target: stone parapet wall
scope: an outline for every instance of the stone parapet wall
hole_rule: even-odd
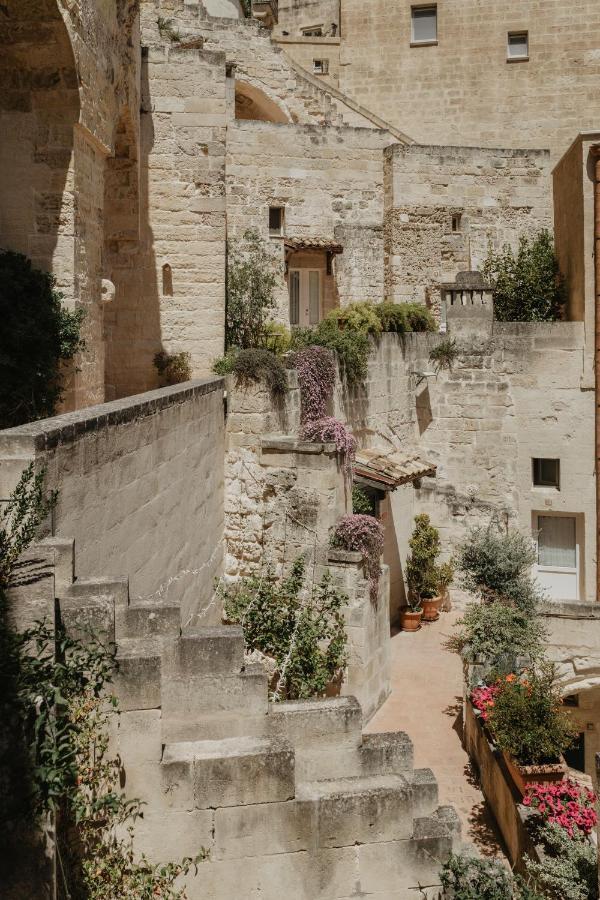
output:
[[[222,558],[224,433],[221,379],[215,378],[165,389],[0,432],[0,496],[8,497],[25,465],[32,459],[37,469],[45,468],[47,488],[59,491],[52,523],[53,536],[76,539],[76,576],[128,575],[133,598],[154,597],[180,605],[184,622],[211,603],[214,577],[220,574]]]

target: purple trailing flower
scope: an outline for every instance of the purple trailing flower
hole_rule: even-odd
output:
[[[365,571],[370,587],[370,598],[373,603],[377,603],[379,582],[381,571],[380,559],[383,552],[384,542],[384,531],[379,521],[372,516],[354,514],[343,516],[336,525],[332,541],[333,546],[350,551],[356,551],[362,554]]]
[[[300,438],[307,441],[329,443],[335,443],[337,451],[343,456],[346,473],[350,475],[352,471],[352,463],[355,456],[357,441],[344,423],[332,417],[326,417],[316,421],[305,421],[301,428]]]
[[[332,395],[335,386],[336,368],[335,358],[333,352],[325,347],[311,346],[297,352],[294,357],[294,364],[298,372],[301,400],[301,422],[318,421],[326,417],[328,403]]]

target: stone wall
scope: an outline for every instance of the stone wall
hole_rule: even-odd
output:
[[[439,298],[438,284],[453,281],[459,271],[480,270],[488,254],[489,246],[499,249],[506,243],[516,246],[521,234],[532,235],[544,227],[551,228],[551,186],[549,174],[549,154],[544,151],[497,150],[463,147],[440,147],[397,144],[385,150],[385,230],[386,296],[397,301],[429,301],[437,306]]]
[[[212,600],[213,580],[221,572],[223,515],[223,469],[224,441],[222,380],[215,378],[162,390],[1,432],[0,437],[0,496],[8,497],[27,461],[34,460],[37,468],[45,467],[47,487],[58,491],[58,501],[52,517],[52,535],[63,539],[75,538],[77,577],[84,578],[104,574],[129,576],[132,598],[155,598],[178,604],[185,623]]]
[[[238,121],[228,128],[227,155],[227,191],[228,237],[237,239],[249,228],[257,229],[265,239],[269,238],[269,206],[285,206],[285,238],[317,238],[342,243],[345,251],[334,260],[334,278],[337,305],[362,300],[379,301],[383,292],[383,170],[382,149],[391,139],[387,134],[364,128],[320,128],[313,126],[284,126],[267,123]],[[288,320],[288,297],[284,266],[283,238],[270,238],[279,266],[281,279],[278,293],[279,313],[284,322]]]
[[[340,0],[278,0],[278,31],[285,31],[294,36],[300,36],[303,30],[308,28],[321,27],[323,35],[330,35],[334,32],[339,32],[340,10]]]
[[[504,0],[491,6],[475,0],[464,0],[459,7],[451,0],[438,0],[438,42],[431,46],[411,46],[411,1],[390,4],[387,0],[341,0],[340,89],[422,143],[518,147],[549,147],[555,160],[566,150],[576,132],[593,127],[600,114],[599,100],[594,88],[600,69],[597,36],[600,26],[600,9],[594,0],[577,0],[567,5],[561,0],[548,0],[541,5],[535,0]],[[507,64],[507,32],[518,32],[529,31],[529,61]]]

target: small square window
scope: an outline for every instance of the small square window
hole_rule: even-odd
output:
[[[271,236],[280,236],[283,234],[284,218],[285,209],[282,207],[269,207],[269,232]]]
[[[411,11],[412,15],[412,32],[411,43],[416,44],[434,43],[437,42],[437,5],[420,7],[413,7]]]
[[[308,28],[302,30],[302,35],[305,37],[323,37],[323,31],[322,26],[315,26]]]
[[[329,71],[329,60],[325,59],[314,59],[313,62],[313,74],[327,75]]]
[[[563,705],[567,707],[574,708],[579,708],[579,694],[566,695],[568,696],[563,697]]]
[[[451,225],[451,229],[453,233],[459,233],[462,229],[462,214],[457,213],[452,215]]]
[[[512,32],[508,34],[507,55],[508,60],[527,60],[529,57],[528,32]]]
[[[534,458],[532,462],[533,464],[533,482],[534,486],[545,487],[550,487],[560,490],[560,459]]]

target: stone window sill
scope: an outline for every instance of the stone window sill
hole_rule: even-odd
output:
[[[439,45],[437,40],[432,40],[430,41],[421,41],[411,42],[409,46],[412,48],[420,47],[435,46]]]
[[[507,58],[507,63],[519,63],[528,62],[529,60],[529,56],[522,56],[524,57],[519,57]]]

